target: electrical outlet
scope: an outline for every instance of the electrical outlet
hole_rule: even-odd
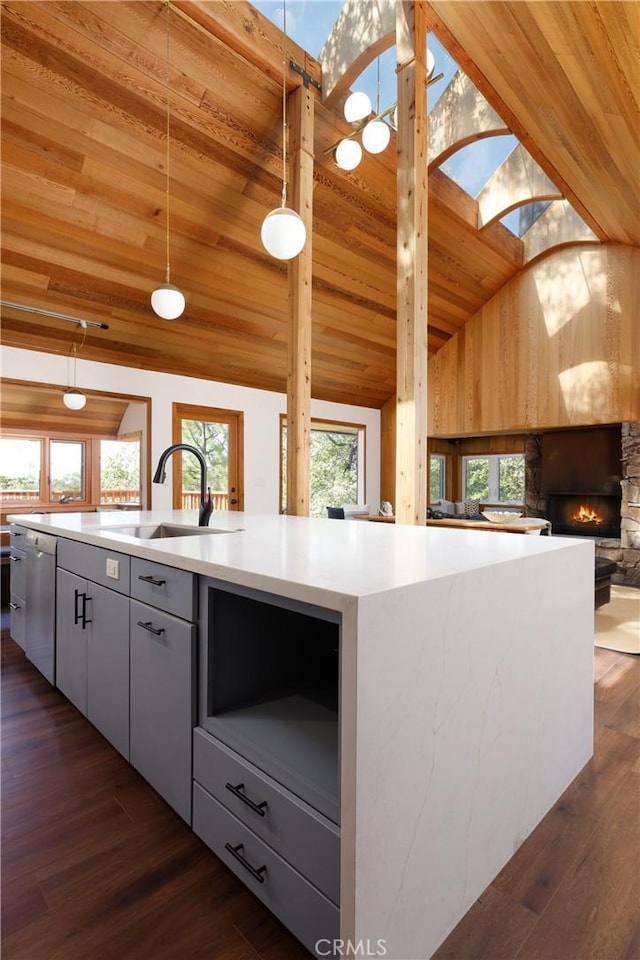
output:
[[[120,579],[120,561],[112,558],[106,558],[106,576],[111,579],[118,580]]]

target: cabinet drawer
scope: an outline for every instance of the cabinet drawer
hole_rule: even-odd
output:
[[[196,578],[194,574],[180,569],[133,557],[131,564],[131,596],[135,598],[186,620],[195,620],[197,615],[196,594]]]
[[[324,947],[339,937],[339,909],[205,790],[195,782],[193,801],[193,830],[207,845],[283,923],[312,953],[316,953],[315,945],[321,940]],[[257,877],[229,851],[232,847],[258,873]]]
[[[25,601],[20,597],[12,593],[10,594],[10,636],[24,651],[25,647],[25,634],[26,612]]]
[[[339,903],[340,877],[340,831],[338,827],[234,752],[199,727],[194,732],[194,779],[315,885],[335,903]]]
[[[10,549],[10,585],[11,593],[19,597],[26,598],[26,554],[23,550],[18,548],[12,541]],[[21,545],[25,542],[23,538]]]
[[[11,523],[9,529],[10,544],[19,548],[19,549],[23,549],[26,542],[26,538],[27,528],[17,524]]]
[[[130,584],[130,560],[129,556],[117,552],[62,538],[58,540],[57,553],[57,565],[70,572],[99,584],[117,592],[128,595]],[[116,576],[107,576],[107,561],[111,561],[110,570]]]

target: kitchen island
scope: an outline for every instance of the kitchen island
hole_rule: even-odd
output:
[[[330,918],[339,900],[339,932],[329,919],[316,955],[333,956],[335,937],[367,945],[372,956],[428,958],[591,757],[593,728],[593,546],[592,542],[465,531],[234,513],[213,514],[208,532],[154,539],[146,535],[161,524],[195,524],[194,512],[147,512],[12,516],[21,526],[57,535],[69,544],[96,547],[117,560],[119,572],[140,561],[191,574],[201,583],[197,619],[200,674],[199,702],[194,735],[197,773],[193,796],[194,816],[231,819],[209,789],[206,747],[215,747],[223,765],[232,765],[271,793],[247,812],[260,827],[282,801],[301,836],[316,831],[318,851],[336,840],[339,850],[339,892],[332,892],[330,869],[314,863],[299,867],[284,849],[253,863],[254,875],[248,874],[240,861],[246,853],[241,843],[222,845],[222,857],[279,916],[280,901],[265,891],[283,863],[296,882],[300,876]],[[260,766],[260,750],[243,752],[239,733],[233,743],[203,727],[203,658],[221,604],[229,626],[235,611],[251,623],[264,619],[245,610],[273,611],[297,628],[287,655],[295,656],[295,647],[335,645],[337,800],[303,786],[314,777],[275,760]],[[312,719],[295,717],[294,732],[311,730],[327,704],[318,702]],[[240,807],[247,806],[249,788],[228,776]],[[300,933],[283,906],[284,920],[308,946],[313,916]],[[196,831],[216,850],[206,821]],[[247,830],[247,845],[259,841],[258,827]],[[322,653],[323,671],[331,671],[331,657]],[[222,660],[224,671],[238,666]]]

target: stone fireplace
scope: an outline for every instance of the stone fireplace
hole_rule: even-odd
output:
[[[551,521],[554,535],[590,536],[595,542],[596,556],[614,561],[618,568],[612,582],[640,587],[640,421],[630,421],[614,427],[602,427],[528,435],[525,452],[525,499],[527,515],[545,517]]]

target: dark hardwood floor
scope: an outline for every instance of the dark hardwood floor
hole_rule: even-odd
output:
[[[2,641],[2,960],[294,960],[309,960],[309,954],[300,946],[79,713],[27,661],[18,647],[6,635]],[[436,953],[438,960],[640,960],[640,658],[595,650],[596,751],[595,756]]]

